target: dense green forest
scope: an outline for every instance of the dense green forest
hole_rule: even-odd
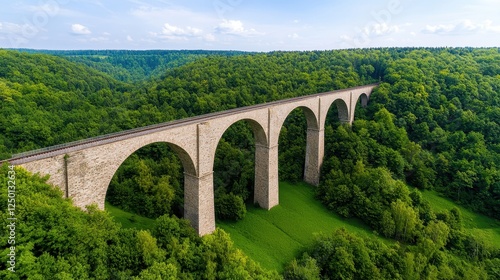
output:
[[[401,244],[390,247],[376,240],[366,240],[344,231],[319,236],[313,246],[292,262],[282,276],[287,279],[493,279],[500,277],[500,248],[463,230],[460,210],[434,212],[417,190],[433,189],[475,211],[500,219],[500,49],[450,48],[394,48],[299,52],[245,53],[238,52],[220,53],[191,52],[147,53],[138,56],[116,53],[31,54],[23,52],[0,50],[0,107],[2,114],[0,125],[0,158],[5,159],[15,153],[107,133],[175,119],[275,100],[371,83],[380,82],[371,97],[368,108],[358,106],[352,127],[339,123],[334,106],[330,111],[325,130],[325,155],[320,186],[316,188],[317,197],[326,207],[345,217],[355,217],[365,222],[376,234],[396,240]],[[97,228],[95,219],[111,228],[105,235],[96,230],[94,242],[128,244],[138,237],[153,253],[143,257],[123,247],[116,251],[62,248],[52,238],[69,239],[75,232],[55,223],[57,212],[70,207],[69,202],[55,201],[42,207],[52,207],[55,216],[41,216],[26,210],[27,228],[39,219],[48,230],[36,236],[26,233],[25,266],[31,269],[26,275],[65,274],[77,257],[87,260],[76,277],[139,276],[143,273],[177,273],[187,278],[224,278],[240,273],[241,277],[279,277],[261,269],[231,246],[228,237],[220,230],[210,237],[196,238],[183,221],[169,215],[182,215],[182,169],[178,157],[164,145],[154,144],[140,150],[124,162],[112,180],[107,196],[109,202],[125,210],[158,219],[157,228],[168,222],[168,237],[159,228],[151,232],[123,229],[111,222],[107,215],[90,208],[88,215],[75,210],[82,227]],[[217,219],[244,219],[246,206],[253,199],[254,161],[253,134],[245,122],[238,122],[227,130],[217,149],[214,176]],[[279,150],[280,180],[300,181],[305,157],[306,122],[299,108],[289,116],[281,132]],[[40,178],[32,178],[19,170],[27,189],[43,185],[51,199],[57,196],[45,186]],[[227,248],[219,250],[211,241],[226,244]],[[54,263],[54,271],[44,270],[48,262]],[[121,260],[133,254],[134,260]],[[100,265],[98,260],[107,261],[107,265]]]
[[[19,51],[30,53],[40,53],[58,56],[76,62],[84,64],[107,74],[120,81],[135,82],[139,82],[147,80],[151,78],[160,78],[167,69],[171,69],[210,55],[232,56],[243,54],[248,54],[248,52],[234,51],[218,51],[196,50],[149,50],[141,51],[119,50],[43,50],[19,49]]]

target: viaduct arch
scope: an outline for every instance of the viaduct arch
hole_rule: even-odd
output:
[[[49,182],[61,188],[67,197],[71,197],[77,206],[82,207],[95,203],[103,210],[106,192],[113,175],[124,160],[137,150],[152,143],[165,142],[175,151],[181,160],[184,170],[184,218],[188,219],[200,235],[208,234],[215,230],[214,192],[213,183],[213,165],[217,146],[224,132],[233,124],[242,120],[247,121],[252,128],[255,139],[255,178],[254,199],[262,208],[269,209],[279,204],[278,171],[278,143],[280,131],[287,116],[296,108],[301,108],[306,116],[307,130],[306,158],[304,176],[306,182],[317,185],[324,154],[324,129],[327,113],[332,104],[337,106],[340,121],[349,124],[353,122],[356,103],[360,101],[365,107],[376,84],[362,86],[310,95],[250,106],[159,124],[96,137],[15,155],[7,161],[15,165],[19,165],[31,172],[50,175]]]

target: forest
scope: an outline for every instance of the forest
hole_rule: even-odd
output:
[[[360,219],[374,231],[376,237],[368,239],[343,230],[317,236],[314,243],[280,272],[265,270],[234,246],[228,234],[219,229],[213,234],[199,238],[182,218],[183,198],[182,166],[175,153],[165,145],[153,144],[139,150],[126,160],[114,176],[107,193],[107,202],[124,210],[157,220],[151,230],[122,228],[107,213],[90,206],[86,212],[76,208],[56,190],[45,183],[46,179],[18,169],[18,218],[24,222],[19,228],[19,273],[10,275],[6,268],[6,253],[2,255],[1,277],[78,279],[271,279],[497,279],[500,275],[500,247],[464,230],[462,214],[458,208],[436,213],[422,196],[420,191],[433,190],[476,212],[500,219],[500,54],[498,48],[390,48],[322,51],[257,53],[192,51],[64,51],[0,50],[0,159],[7,159],[15,153],[171,120],[281,99],[379,82],[366,108],[357,107],[354,123],[350,126],[339,122],[335,106],[330,109],[325,129],[325,153],[320,185],[314,188],[317,197],[327,208],[343,217]],[[252,131],[245,122],[238,122],[227,130],[217,149],[214,171],[216,218],[222,220],[240,220],[245,218],[247,205],[253,203],[254,143]],[[279,181],[296,182],[302,180],[305,158],[306,124],[303,112],[297,108],[287,119],[281,131],[279,146]],[[6,217],[7,193],[2,193],[2,215]],[[3,251],[7,252],[7,236],[2,236]],[[381,237],[395,241],[393,246],[381,241]],[[1,174],[7,174],[8,167],[4,164]]]

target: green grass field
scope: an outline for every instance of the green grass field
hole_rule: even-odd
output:
[[[462,214],[463,220],[463,225],[466,230],[477,236],[481,236],[493,247],[500,248],[500,221],[471,211],[442,196],[435,191],[424,191],[422,194],[423,198],[429,201],[434,212],[442,212],[445,210],[449,210],[455,206],[459,208]]]
[[[242,250],[254,260],[260,263],[263,267],[280,271],[306,247],[312,243],[314,234],[322,232],[328,234],[339,228],[344,227],[350,231],[365,236],[375,236],[367,226],[355,219],[344,219],[330,211],[314,198],[314,192],[313,187],[303,184],[291,184],[283,182],[280,185],[280,204],[269,211],[249,205],[247,215],[243,220],[236,222],[217,222],[217,226],[229,233],[236,246]]]
[[[121,224],[123,228],[151,229],[153,227],[155,220],[124,211],[112,205],[105,201],[105,210],[108,211],[115,221]]]

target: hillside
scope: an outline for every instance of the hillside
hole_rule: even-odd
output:
[[[317,199],[339,216],[363,221],[373,232],[402,244],[395,247],[368,240],[349,231],[338,230],[332,235],[322,235],[304,247],[305,255],[299,256],[283,270],[286,279],[296,279],[289,275],[313,275],[325,277],[365,278],[410,278],[422,275],[428,278],[484,279],[499,276],[500,250],[488,242],[496,239],[498,224],[492,219],[487,234],[478,234],[482,229],[474,230],[466,217],[473,211],[500,219],[500,54],[498,48],[396,48],[298,52],[240,53],[233,56],[211,55],[178,61],[166,67],[163,77],[138,83],[129,81],[155,73],[139,62],[140,74],[130,74],[136,64],[121,65],[120,59],[97,65],[88,61],[108,58],[89,51],[86,64],[47,54],[32,54],[0,49],[0,107],[2,114],[0,122],[0,158],[7,158],[14,153],[174,119],[303,95],[376,82],[381,84],[373,93],[367,108],[357,108],[355,121],[351,127],[339,123],[332,107],[325,126],[325,152],[321,183],[315,190]],[[122,209],[154,219],[166,214],[181,214],[183,201],[182,170],[178,157],[164,145],[153,144],[138,151],[123,163],[113,178],[106,201]],[[251,128],[243,121],[230,126],[219,144],[214,165],[215,206],[218,219],[252,221],[252,211],[247,212],[246,203],[252,203],[253,191],[254,142]],[[279,146],[279,180],[292,182],[300,181],[305,157],[306,124],[303,112],[298,108],[287,118],[281,132]],[[44,263],[66,249],[45,248],[52,257],[47,257],[35,246],[31,253],[37,260]],[[461,206],[448,209],[435,207],[446,202],[427,195],[429,191],[448,197]],[[167,258],[160,248],[158,254],[143,262],[143,269],[161,269],[150,261],[158,256],[159,264]],[[191,243],[204,242],[178,239],[168,246],[190,247]],[[223,261],[206,255],[195,256],[212,265]],[[174,265],[179,271],[189,267],[189,256]],[[92,257],[85,257],[92,265],[88,273],[98,273],[99,265],[94,264]],[[130,73],[119,82],[119,71]],[[248,271],[261,271],[249,263]],[[208,239],[225,237],[219,232]],[[137,277],[141,271],[126,272]],[[423,195],[408,186],[424,191]],[[91,67],[108,71],[108,75]],[[224,267],[219,273],[230,273]],[[151,239],[141,232],[141,238]],[[169,196],[160,195],[166,190]]]
[[[41,50],[19,49],[19,51],[30,53],[37,53],[53,55],[67,59],[71,61],[81,63],[107,74],[118,80],[128,82],[139,82],[148,80],[152,78],[158,78],[162,76],[166,70],[178,67],[202,58],[215,55],[227,57],[237,55],[248,54],[248,52],[232,51],[216,51],[194,50],[154,50],[140,51],[118,50],[73,50],[69,51],[59,50]]]
[[[456,204],[452,201],[440,195],[435,191],[422,191],[422,197],[429,202],[431,208],[436,212],[441,212],[452,209],[456,206],[462,214],[463,225],[465,230],[476,236],[480,236],[484,239],[488,246],[500,248],[500,221],[474,212],[462,206]]]
[[[124,129],[105,120],[120,110],[117,106],[127,99],[126,95],[132,86],[115,80],[109,76],[89,67],[71,62],[64,59],[52,56],[39,54],[28,54],[12,51],[0,50],[0,93],[2,117],[0,123],[0,158],[5,159],[14,153],[48,146],[119,130]]]

